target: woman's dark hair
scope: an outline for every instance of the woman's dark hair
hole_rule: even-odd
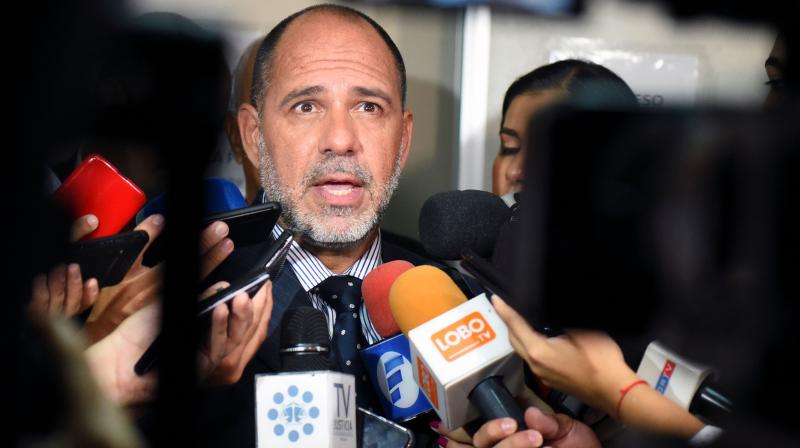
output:
[[[583,60],[568,59],[549,64],[535,69],[514,81],[506,92],[503,102],[502,110],[503,120],[510,104],[517,96],[548,90],[561,90],[567,92],[567,101],[585,107],[611,107],[634,106],[638,104],[633,92],[623,79],[604,66]]]

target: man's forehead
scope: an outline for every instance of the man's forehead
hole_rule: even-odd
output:
[[[272,64],[272,81],[289,80],[298,74],[321,67],[347,67],[360,72],[372,78],[377,82],[384,82],[399,94],[400,90],[399,74],[393,55],[388,46],[373,27],[361,18],[321,11],[309,13],[296,19],[288,27],[276,46]]]

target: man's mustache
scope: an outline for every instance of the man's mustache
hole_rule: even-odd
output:
[[[337,174],[343,174],[351,176],[358,180],[362,187],[366,188],[372,185],[373,179],[370,173],[351,158],[346,156],[329,156],[312,167],[305,175],[303,181],[303,187],[308,188],[318,183],[322,177]]]

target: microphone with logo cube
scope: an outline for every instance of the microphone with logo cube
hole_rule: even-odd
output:
[[[505,417],[516,420],[518,431],[526,428],[522,411],[514,400],[511,391],[518,393],[523,389],[523,371],[521,359],[516,356],[509,340],[508,330],[484,294],[468,300],[446,273],[432,266],[418,266],[400,275],[392,286],[390,294],[391,309],[397,323],[409,341],[415,379],[446,427],[458,428],[482,416],[488,420]]]
[[[286,311],[281,321],[281,366],[284,372],[276,374],[257,375],[255,385],[257,446],[275,448],[306,446],[337,448],[355,448],[357,444],[355,381],[353,375],[329,370],[329,354],[330,346],[326,318],[321,312],[311,307],[296,307]]]

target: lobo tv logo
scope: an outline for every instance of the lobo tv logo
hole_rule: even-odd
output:
[[[446,361],[451,362],[487,343],[495,338],[496,334],[479,312],[473,312],[432,335],[431,339]]]

